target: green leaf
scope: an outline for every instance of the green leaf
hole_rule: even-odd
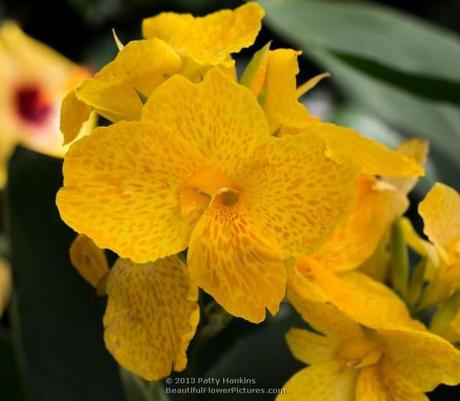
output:
[[[266,22],[286,37],[295,41],[304,49],[319,48],[361,58],[404,73],[442,79],[460,83],[460,42],[458,37],[452,33],[391,9],[373,4],[358,2],[349,3],[328,1],[294,0],[260,0],[267,13]]]
[[[102,323],[103,301],[95,298],[94,291],[77,273],[69,262],[69,246],[75,235],[60,219],[55,203],[55,195],[62,182],[62,160],[44,156],[18,147],[9,162],[8,185],[6,192],[7,208],[6,218],[9,229],[14,290],[13,335],[15,339],[16,351],[21,358],[25,376],[24,381],[28,383],[34,401],[124,401],[123,392],[116,364],[106,350],[103,342]]]

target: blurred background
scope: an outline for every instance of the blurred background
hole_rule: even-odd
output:
[[[417,203],[434,181],[442,181],[459,190],[460,159],[460,0],[402,2],[394,0],[362,2],[358,1],[262,0],[267,13],[263,29],[254,47],[238,56],[242,66],[256,48],[272,39],[274,47],[293,47],[303,50],[299,83],[325,70],[333,76],[320,83],[305,99],[311,113],[344,125],[355,127],[364,134],[395,147],[402,138],[416,136],[430,139],[431,147],[427,176],[422,179],[412,195],[411,219],[421,227],[415,211]],[[54,196],[61,183],[61,160],[20,148],[12,156],[9,165],[9,184],[2,202],[7,209],[2,225],[9,233],[11,249],[7,251],[14,268],[15,293],[11,307],[0,322],[0,399],[7,401],[92,401],[122,401],[126,399],[123,388],[136,388],[129,376],[121,372],[103,347],[101,318],[105,301],[95,298],[91,289],[70,267],[67,250],[75,234],[60,222],[54,203]],[[140,37],[141,19],[163,11],[186,12],[201,15],[223,8],[234,8],[243,2],[228,0],[0,0],[0,25],[5,19],[16,20],[26,33],[51,47],[70,59],[95,71],[114,57],[117,51],[111,32],[113,27],[123,43]],[[200,350],[201,374],[255,377],[261,386],[278,387],[299,367],[284,346],[284,333],[293,323],[291,313],[287,310],[258,328],[241,321],[232,322],[227,331],[215,338],[206,350]],[[460,390],[442,387],[429,396],[433,400],[459,399]],[[130,400],[139,400],[142,395],[127,395]],[[256,399],[270,400],[274,397],[265,396]]]

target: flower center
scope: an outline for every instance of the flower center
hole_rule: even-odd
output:
[[[22,121],[28,124],[41,125],[45,123],[52,111],[51,104],[46,101],[40,88],[33,84],[29,84],[17,88],[15,94],[15,105],[16,111]]]
[[[218,201],[224,206],[231,207],[238,203],[240,192],[236,183],[225,175],[222,170],[216,167],[208,167],[201,170],[196,174],[184,183],[180,190],[180,194],[181,214],[184,216],[193,211],[198,211],[202,212],[209,205],[212,200]]]
[[[382,344],[376,340],[365,337],[359,337],[345,342],[338,354],[339,359],[343,361],[346,366],[360,368],[378,363],[382,356]]]

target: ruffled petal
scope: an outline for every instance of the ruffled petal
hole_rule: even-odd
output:
[[[424,170],[414,159],[396,151],[391,150],[381,144],[371,140],[361,135],[353,129],[339,126],[329,123],[321,123],[312,127],[311,130],[316,132],[327,142],[328,146],[327,153],[331,158],[339,163],[348,163],[356,165],[361,170],[362,174],[400,177],[413,176],[419,176],[424,174]]]
[[[186,367],[187,361],[186,351],[189,343],[193,337],[199,320],[198,289],[190,282],[186,265],[175,255],[155,262],[140,265],[121,259],[114,266],[107,281],[108,304],[104,318],[104,338],[107,347],[120,365],[149,381],[158,380],[168,375],[173,371],[181,371]]]
[[[227,207],[221,198],[217,196],[199,221],[190,240],[190,245],[188,253],[188,262],[192,279],[230,313],[236,316],[242,317],[252,322],[261,322],[265,317],[266,307],[273,315],[277,312],[285,291],[286,277],[285,267],[280,255],[279,245],[265,233],[259,230],[248,217],[243,203]]]
[[[301,256],[310,254],[317,249],[329,238],[336,227],[346,216],[353,199],[353,189],[357,171],[352,167],[336,163],[324,155],[325,143],[317,135],[301,135],[273,138],[266,151],[266,161],[256,160],[245,169],[237,179],[242,189],[242,196],[248,207],[253,221],[255,221],[277,240],[285,254]]]
[[[184,181],[197,172],[200,164],[190,148],[181,138],[164,126],[138,122],[121,122],[108,127],[96,129],[92,134],[76,142],[67,153],[64,165],[64,187],[58,192],[57,203],[62,219],[78,232],[88,235],[101,248],[112,249],[122,257],[128,257],[139,264],[180,252],[187,247],[191,233],[198,216],[192,213],[182,217],[179,192]]]
[[[239,51],[243,48],[252,45],[261,27],[261,20],[264,14],[262,7],[256,3],[251,2],[233,10],[222,10],[203,17],[195,18],[188,14],[163,13],[157,16],[143,20],[143,33],[146,38],[157,37],[167,42],[182,56],[189,57],[197,63],[204,65],[216,65],[221,64],[227,66],[234,65],[230,55]]]

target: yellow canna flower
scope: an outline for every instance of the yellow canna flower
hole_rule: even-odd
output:
[[[293,355],[300,361],[310,365],[292,376],[284,386],[285,391],[276,398],[277,401],[361,401],[394,400],[403,401],[428,400],[424,393],[432,390],[440,384],[455,385],[460,382],[460,352],[449,343],[440,337],[423,330],[403,329],[373,329],[361,326],[330,304],[306,301],[294,305],[302,316],[316,332],[300,329],[291,329],[287,335],[287,341]]]
[[[62,156],[67,148],[63,146],[59,123],[60,104],[66,92],[72,87],[79,84],[88,74],[86,70],[74,64],[49,48],[24,34],[14,22],[9,21],[4,23],[0,28],[0,141],[1,145],[0,160],[0,186],[5,182],[5,163],[14,146],[20,143],[33,150],[55,156]]]
[[[124,120],[138,120],[141,114],[143,103],[156,87],[174,74],[180,74],[198,83],[210,67],[219,66],[231,76],[235,76],[234,62],[230,55],[253,44],[261,25],[261,21],[264,11],[257,3],[249,3],[234,10],[223,10],[198,19],[188,14],[163,13],[143,21],[143,29],[145,40],[132,41],[122,48],[113,61],[108,64],[92,78],[84,82],[76,91],[69,94],[67,102],[71,105],[62,116],[61,127],[68,143],[72,140],[92,109],[104,117],[113,122]]]
[[[153,92],[144,108],[141,122],[121,122],[105,128],[99,128],[73,145],[64,162],[64,186],[58,193],[57,202],[62,218],[78,232],[88,235],[99,247],[112,249],[123,257],[142,264],[180,252],[188,247],[188,263],[192,280],[232,314],[256,322],[263,321],[266,307],[275,314],[284,295],[286,278],[284,257],[311,253],[323,243],[346,213],[351,200],[357,170],[334,162],[325,156],[325,143],[314,134],[277,138],[270,136],[264,113],[251,92],[216,69],[211,69],[201,83],[195,84],[180,75],[172,76]]]

